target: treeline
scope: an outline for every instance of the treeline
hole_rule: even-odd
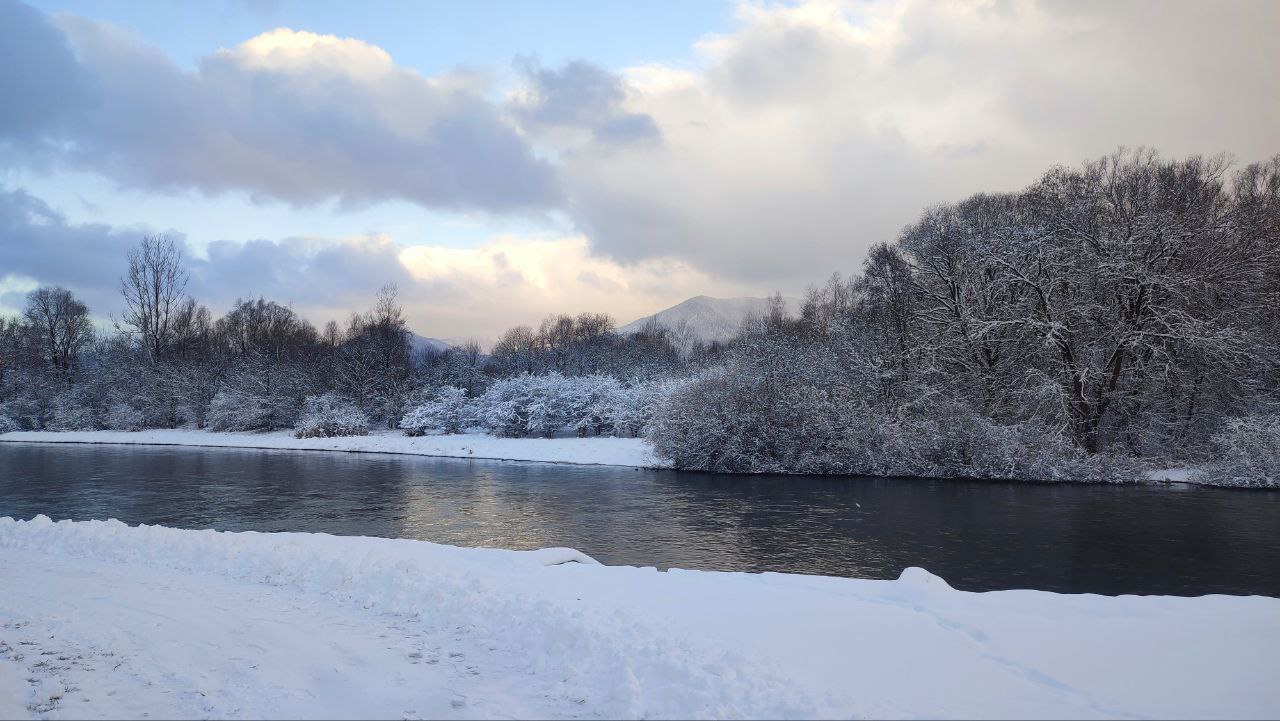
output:
[[[1021,192],[978,195],[928,209],[895,240],[872,247],[860,272],[810,290],[798,318],[786,314],[781,299],[726,344],[703,345],[686,329],[650,324],[638,333],[621,336],[607,315],[558,316],[507,331],[487,354],[475,343],[415,356],[393,288],[384,289],[369,311],[317,330],[286,306],[264,300],[240,301],[220,319],[186,295],[181,255],[170,241],[152,236],[131,253],[121,289],[125,310],[110,332],[96,333],[83,304],[62,288],[40,288],[30,294],[22,317],[0,320],[0,430],[181,427],[239,430],[297,429],[301,436],[364,432],[369,428],[401,428],[410,434],[482,431],[504,435],[644,435],[679,468],[733,472],[822,473],[1092,480],[1132,480],[1154,465],[1194,464],[1206,469],[1206,481],[1247,485],[1280,485],[1280,157],[1233,171],[1225,158],[1163,159],[1151,151],[1120,152],[1074,168],[1056,167]]]
[[[107,332],[96,331],[87,306],[66,289],[46,286],[30,293],[21,317],[0,319],[0,430],[131,430],[187,427],[226,431],[263,431],[298,427],[305,434],[325,434],[324,428],[353,432],[356,425],[396,429],[407,411],[437,397],[441,389],[456,387],[479,398],[499,379],[525,374],[554,372],[563,376],[600,375],[628,380],[621,388],[662,376],[685,373],[694,357],[708,357],[715,352],[700,347],[681,353],[674,333],[654,325],[628,337],[616,335],[611,317],[593,314],[550,317],[537,332],[523,326],[507,332],[488,356],[475,343],[416,354],[393,286],[382,289],[368,312],[354,314],[342,325],[332,321],[319,330],[286,305],[263,299],[239,301],[219,319],[185,292],[188,279],[179,247],[163,236],[150,236],[129,254],[127,270],[119,285],[124,310]],[[595,424],[590,430],[613,429],[616,424]],[[541,427],[524,432],[546,434]]]
[[[722,471],[854,473],[1021,478],[1121,478],[1139,475],[1138,465],[1232,459],[1233,467],[1213,470],[1225,483],[1280,483],[1280,208],[1280,157],[1230,173],[1225,158],[1162,159],[1151,151],[1120,152],[1077,168],[1054,168],[1021,193],[975,195],[961,202],[929,208],[895,240],[872,248],[861,273],[847,280],[836,277],[809,294],[799,318],[788,318],[780,310],[749,324],[717,367],[698,375],[668,398],[653,435],[658,450],[683,467]]]
[[[523,373],[496,380],[481,394],[471,397],[464,388],[444,385],[425,403],[416,407],[402,419],[400,426],[409,434],[452,433],[476,430],[507,437],[539,436],[549,438],[569,431],[579,436],[640,436],[651,426],[654,412],[676,382],[669,379],[632,379],[625,383],[611,376],[598,374],[569,376],[553,371],[538,375]]]

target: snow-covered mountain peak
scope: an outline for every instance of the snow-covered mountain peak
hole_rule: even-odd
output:
[[[659,324],[673,328],[683,325],[687,327],[695,337],[705,342],[727,340],[735,335],[743,322],[748,316],[762,314],[768,309],[769,299],[762,297],[717,298],[699,294],[676,305],[622,326],[617,330],[621,334],[631,334],[640,331],[650,319],[656,318]],[[789,313],[794,313],[799,304],[795,298],[784,298]]]

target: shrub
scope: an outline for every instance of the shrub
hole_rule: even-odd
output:
[[[211,401],[206,419],[209,428],[216,431],[245,431],[270,430],[275,427],[273,405],[268,398],[232,389],[222,389],[217,392]]]
[[[87,393],[82,389],[74,388],[57,395],[52,402],[49,419],[46,425],[47,430],[65,432],[96,430],[97,425]]]
[[[20,425],[6,413],[0,412],[0,434],[19,431],[22,430]]]
[[[522,437],[528,434],[530,418],[530,403],[538,377],[526,374],[501,379],[493,383],[482,396],[477,399],[475,406],[476,421],[487,431],[496,435],[508,437]]]
[[[38,430],[40,426],[40,408],[28,398],[21,397],[0,403],[0,416],[17,427],[12,429],[22,431],[29,430]]]
[[[295,437],[300,438],[348,436],[363,436],[368,434],[369,418],[351,402],[332,392],[317,396],[310,396],[305,399],[302,416],[295,428]]]
[[[941,405],[932,409],[929,417],[910,419],[893,428],[894,442],[887,455],[892,475],[1052,481],[1066,480],[1102,482],[1132,481],[1142,477],[1142,470],[1136,462],[1122,460],[1103,455],[1090,455],[1072,443],[1065,434],[1040,421],[1032,420],[1002,424],[959,405]]]
[[[611,416],[614,434],[619,436],[634,437],[645,435],[653,422],[657,409],[662,405],[667,395],[680,385],[678,381],[666,380],[652,380],[648,381],[638,381],[621,388],[615,398]]]
[[[1280,414],[1269,414],[1231,418],[1224,429],[1211,438],[1217,456],[1215,460],[1192,475],[1192,480],[1205,484],[1250,487],[1280,487]]]
[[[433,432],[449,434],[460,433],[469,422],[470,410],[465,389],[449,386],[444,386],[438,390],[434,398],[414,408],[401,419],[400,426],[409,436],[419,436]]]
[[[925,414],[895,416],[851,398],[837,396],[801,381],[773,387],[771,396],[755,377],[717,367],[672,388],[660,405],[648,434],[656,452],[679,468],[720,472],[778,473],[811,473],[1028,480],[1127,481],[1143,477],[1136,461],[1086,454],[1055,428],[1037,421],[1001,424],[958,404],[936,404]]]
[[[134,432],[141,431],[145,426],[145,417],[143,413],[129,404],[120,401],[109,406],[104,419],[106,428],[113,430]]]

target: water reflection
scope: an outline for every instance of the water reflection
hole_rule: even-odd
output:
[[[1280,593],[1280,493],[1212,490],[841,478],[751,477],[386,456],[244,450],[4,444],[0,446],[0,515],[86,519],[114,517],[127,522],[228,530],[299,531],[414,538],[459,545],[529,548],[557,545],[577,547],[607,563],[727,570],[802,572],[876,578],[894,578],[905,566],[922,565],[965,589],[1035,588],[1074,592],[1123,593]]]

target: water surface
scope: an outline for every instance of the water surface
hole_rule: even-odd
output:
[[[1280,492],[1215,489],[788,476],[736,476],[618,468],[317,452],[4,443],[0,445],[0,516],[96,519],[222,530],[294,531],[413,538],[457,545],[525,549],[550,546],[575,547],[608,564],[742,571],[774,571],[893,579],[907,566],[923,566],[964,590],[1027,588],[1071,592],[1201,595],[1207,593],[1280,595]]]

